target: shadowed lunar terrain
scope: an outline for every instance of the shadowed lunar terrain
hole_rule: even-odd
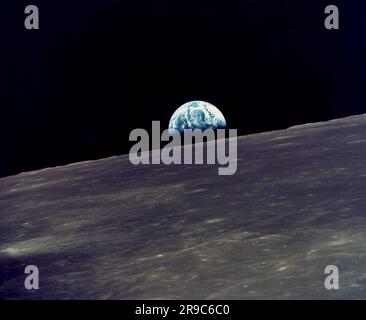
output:
[[[122,156],[36,171],[0,179],[0,297],[4,299],[272,299],[366,298],[366,114],[328,122],[298,126],[286,130],[247,136],[238,138],[238,170],[235,176],[218,176],[216,165],[179,166],[131,166],[127,156]],[[24,288],[24,267],[29,264],[38,265],[40,272],[40,290],[28,291]],[[338,266],[340,273],[340,290],[327,291],[324,287],[324,268],[330,264]]]

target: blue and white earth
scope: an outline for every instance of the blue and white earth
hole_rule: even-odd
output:
[[[201,101],[193,101],[185,104],[178,108],[172,116],[169,125],[169,131],[174,129],[182,133],[183,133],[185,129],[190,129],[192,130],[199,129],[203,131],[207,129],[217,129],[226,128],[227,124],[225,119],[223,115],[218,108],[211,104],[207,102]]]

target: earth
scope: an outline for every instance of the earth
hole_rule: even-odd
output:
[[[199,129],[203,131],[207,129],[215,129],[226,128],[226,121],[223,115],[218,108],[211,104],[207,102],[201,101],[193,101],[185,104],[178,108],[175,112],[171,118],[169,125],[169,129],[174,129],[182,133],[186,129],[190,129],[192,130]]]

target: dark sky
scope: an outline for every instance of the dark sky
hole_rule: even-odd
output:
[[[272,0],[201,1],[197,0],[102,0],[30,1],[6,0],[1,2],[0,105],[0,176],[51,166],[127,153],[131,145],[128,140],[129,132],[136,128],[150,129],[152,120],[160,120],[166,127],[170,117],[177,107],[190,100],[205,100],[214,104],[223,112],[230,128],[238,128],[240,135],[288,127],[292,125],[329,119],[366,112],[366,1]],[[40,10],[40,31],[28,31],[24,29],[24,7],[30,3],[38,5]],[[339,5],[341,30],[329,31],[324,28],[324,8],[329,4]]]

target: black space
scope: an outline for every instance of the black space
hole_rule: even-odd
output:
[[[121,0],[102,0],[31,1],[40,8],[40,31],[27,31],[24,27],[24,8],[30,2],[6,0],[1,3],[0,118],[0,177],[25,171],[127,153],[132,144],[128,140],[130,131],[136,128],[150,129],[152,120],[160,120],[166,127],[173,112],[182,104],[191,100],[203,100],[213,103],[223,112],[230,128],[237,128],[240,135],[283,128],[298,124],[332,119],[366,112],[364,83],[366,79],[366,2],[356,1],[286,0],[238,0],[234,1],[162,0],[153,1]],[[324,28],[324,8],[331,3],[339,6],[341,30],[329,31]]]

